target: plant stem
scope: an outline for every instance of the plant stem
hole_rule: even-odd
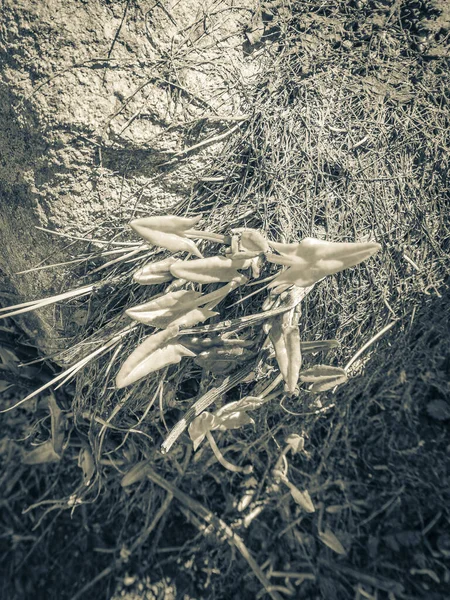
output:
[[[225,459],[215,441],[210,431],[206,431],[206,436],[210,444],[214,454],[220,464],[226,469],[236,473],[243,473],[248,474],[252,472],[253,468],[251,465],[247,465],[244,467],[240,467],[231,463]]]

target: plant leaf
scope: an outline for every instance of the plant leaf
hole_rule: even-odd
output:
[[[148,325],[152,325],[156,327],[166,327],[168,322],[185,312],[197,306],[201,293],[199,292],[184,290],[179,290],[160,296],[140,305],[128,309],[124,312],[132,319]]]
[[[238,346],[230,347],[213,347],[202,352],[194,359],[194,363],[206,370],[216,374],[222,374],[228,372],[251,358],[256,354],[254,352],[243,347]]]
[[[216,424],[213,429],[222,431],[232,429],[237,429],[245,425],[256,423],[245,411],[236,411],[233,412],[219,417],[215,412]]]
[[[24,464],[34,465],[37,464],[43,464],[59,462],[62,457],[54,451],[52,439],[49,440],[30,451],[26,452],[23,459]]]
[[[310,341],[301,341],[301,348],[302,354],[319,352],[320,351],[325,351],[339,346],[339,342],[333,339],[332,340]]]
[[[270,320],[271,327],[269,333],[269,337],[274,348],[276,358],[280,372],[285,382],[287,382],[288,378],[289,360],[287,352],[286,343],[283,333],[283,327],[282,323],[283,315],[278,315]]]
[[[144,234],[146,229],[156,230],[167,233],[174,233],[178,235],[184,235],[185,231],[197,225],[202,218],[201,214],[191,218],[189,218],[172,215],[145,217],[131,221],[130,226],[140,235],[142,235],[141,230]]]
[[[335,552],[340,555],[346,555],[347,553],[345,549],[342,544],[334,533],[330,529],[326,528],[323,532],[319,531],[319,537],[322,542]]]
[[[290,489],[291,495],[295,501],[305,512],[310,513],[315,512],[315,508],[308,491],[301,491],[293,485]]]
[[[381,248],[380,244],[374,242],[358,243],[330,242],[312,238],[306,238],[297,244],[286,244],[270,243],[280,254],[280,256],[267,253],[265,258],[276,264],[284,264],[289,267],[268,284],[268,288],[275,288],[283,284],[293,284],[299,287],[307,287],[327,276],[341,271],[349,267],[354,266],[365,260],[377,252]]]
[[[346,371],[340,368],[324,365],[316,365],[300,373],[300,380],[304,382],[313,384],[309,390],[315,393],[328,390],[347,381],[347,375]]]
[[[239,244],[241,253],[249,253],[255,256],[261,253],[267,252],[269,249],[269,244],[267,240],[260,231],[250,228],[237,228],[231,230],[231,235],[238,234],[239,236]]]
[[[131,353],[122,366],[116,378],[116,387],[120,389],[133,383],[151,373],[159,370],[169,365],[179,363],[184,356],[196,356],[194,353],[178,343],[177,335],[180,329],[175,326],[152,335],[148,337]]]
[[[195,243],[191,240],[185,237],[185,231],[189,229],[199,222],[201,215],[193,218],[186,218],[170,215],[158,217],[148,217],[131,221],[130,226],[144,239],[154,245],[168,249],[172,252],[185,251],[202,258],[201,254]]]
[[[170,272],[170,266],[175,263],[177,259],[170,257],[163,260],[148,264],[136,271],[133,275],[133,281],[142,285],[149,285],[166,282],[173,280],[173,277]]]
[[[193,282],[202,283],[229,282],[240,276],[238,269],[246,268],[251,265],[247,259],[234,260],[231,258],[218,255],[197,260],[183,261],[179,261],[170,267],[170,271],[174,277],[188,280]]]
[[[299,329],[297,325],[283,326],[283,333],[286,347],[288,362],[288,375],[286,385],[288,393],[294,393],[298,382],[300,369],[302,364],[302,360]]]
[[[186,328],[188,327],[192,327],[209,319],[220,314],[205,308],[196,308],[186,313],[181,315],[167,323],[169,325],[182,327]]]
[[[206,433],[212,429],[215,423],[215,419],[214,415],[208,412],[203,412],[191,423],[188,429],[189,436],[193,442],[193,446],[194,452],[198,448],[202,441],[204,440]]]
[[[285,443],[290,446],[291,446],[291,453],[294,454],[304,449],[304,437],[297,434],[289,434],[285,440]]]

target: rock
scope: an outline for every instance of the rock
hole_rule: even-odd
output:
[[[186,154],[185,149],[232,129],[243,118],[243,89],[260,67],[260,59],[244,53],[245,34],[258,1],[246,2],[246,8],[233,8],[232,0],[218,2],[197,0],[169,3],[164,11],[159,5],[119,1],[85,2],[74,0],[5,0],[2,5],[0,48],[0,232],[3,249],[0,255],[0,302],[5,305],[31,300],[82,285],[64,268],[37,271],[19,276],[18,272],[43,263],[49,264],[73,259],[86,245],[36,229],[40,226],[65,235],[98,237],[111,236],[122,228],[131,217],[167,209],[185,199],[223,145],[217,142]],[[57,321],[53,309],[22,318],[21,325],[45,352],[59,346],[66,327]]]

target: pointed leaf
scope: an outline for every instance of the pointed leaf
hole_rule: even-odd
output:
[[[347,381],[347,375],[346,371],[340,368],[324,365],[316,365],[300,373],[300,380],[309,383],[314,383],[309,390],[313,392],[320,392],[328,390]]]
[[[245,284],[249,280],[244,275],[240,274],[233,278],[230,282],[216,290],[207,294],[205,294],[199,299],[198,306],[208,304],[208,308],[213,308],[232,291],[241,285]]]
[[[319,352],[320,351],[325,351],[339,346],[339,342],[333,339],[332,340],[310,341],[301,341],[301,348],[302,354]]]
[[[269,337],[272,343],[279,368],[285,382],[287,382],[288,378],[289,361],[287,352],[286,343],[283,333],[283,315],[278,315],[270,320],[271,328],[269,332]]]
[[[95,472],[95,466],[94,459],[90,448],[85,444],[80,450],[78,458],[78,466],[82,469],[83,473],[84,484],[88,486]]]
[[[222,408],[218,409],[214,414],[218,420],[225,418],[237,412],[241,412],[255,409],[260,407],[264,403],[264,399],[258,397],[246,396],[239,400],[225,404]]]
[[[149,285],[167,282],[173,280],[173,277],[170,272],[170,266],[178,260],[170,256],[169,258],[146,265],[138,270],[133,275],[133,281],[142,285]]]
[[[235,278],[241,276],[237,269],[247,268],[250,265],[246,259],[234,260],[232,258],[221,256],[214,256],[197,260],[183,261],[173,264],[170,268],[171,273],[175,277],[199,283],[230,282]]]
[[[165,294],[149,301],[126,310],[126,314],[132,319],[148,325],[152,325],[156,327],[165,327],[168,322],[195,307],[202,293],[198,292],[185,290],[180,290]]]
[[[301,491],[293,485],[290,489],[291,495],[297,504],[302,507],[305,512],[310,513],[315,512],[315,508],[310,496],[307,490]]]
[[[274,242],[270,241],[269,243],[272,248],[273,248],[282,255],[293,255],[295,256],[298,249],[299,243],[286,243]]]
[[[188,432],[190,437],[193,442],[193,448],[195,452],[196,450],[204,439],[207,432],[211,431],[211,430],[215,422],[215,418],[210,412],[204,412],[195,418],[193,422],[189,425]]]
[[[322,542],[339,555],[343,555],[348,554],[342,544],[337,537],[331,530],[327,528],[324,532],[319,531],[319,537]]]
[[[126,360],[122,366],[116,378],[116,387],[120,389],[137,381],[143,377],[162,368],[169,365],[178,363],[183,356],[195,356],[195,354],[178,343],[177,335],[179,331],[179,327],[169,327],[168,329],[161,331],[146,338],[131,354]]]
[[[241,410],[222,417],[214,429],[220,429],[220,431],[225,431],[228,429],[238,429],[246,425],[254,425],[255,422],[245,411]]]
[[[23,462],[30,465],[52,463],[59,462],[62,457],[54,451],[52,440],[47,440],[46,442],[37,447],[32,450],[25,453],[24,454]]]
[[[284,326],[283,331],[288,361],[288,375],[286,383],[287,390],[290,394],[294,393],[298,382],[300,369],[302,364],[302,360],[299,329],[297,325],[293,325],[291,326]]]
[[[201,214],[195,217],[189,218],[170,215],[147,217],[136,219],[130,222],[130,226],[141,236],[141,231],[148,229],[156,230],[167,233],[175,233],[178,235],[183,235],[185,231],[197,225],[202,218]]]
[[[116,387],[120,389],[134,383],[140,379],[167,366],[179,363],[183,357],[193,357],[195,354],[180,344],[174,343],[169,343],[148,354],[144,351],[146,350],[140,346],[130,355],[123,365],[116,379]]]
[[[311,238],[306,238],[296,245],[294,244],[281,244],[271,243],[272,246],[280,252],[280,256],[266,254],[268,261],[280,264],[284,264],[289,267],[268,284],[269,288],[277,287],[283,284],[293,284],[299,287],[307,287],[327,276],[356,265],[376,253],[382,247],[377,243],[373,242],[361,243],[353,243],[329,242]]]
[[[201,219],[201,215],[194,218],[186,218],[171,215],[159,217],[148,217],[131,221],[130,226],[144,239],[154,245],[165,248],[173,252],[186,251],[201,258],[202,256],[195,243],[191,240],[185,237],[185,231],[194,226]]]
[[[203,257],[193,240],[174,234],[162,232],[148,229],[143,231],[140,233],[143,238],[152,245],[167,249],[174,253],[184,251],[199,257]]]

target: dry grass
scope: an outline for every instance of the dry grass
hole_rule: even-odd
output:
[[[71,441],[61,463],[40,468],[19,465],[19,442],[7,446],[6,438],[46,439],[49,421],[44,407],[23,408],[5,419],[3,439],[4,485],[2,548],[11,598],[113,597],[116,577],[132,599],[133,578],[151,578],[145,597],[172,597],[162,582],[169,577],[176,598],[260,598],[261,584],[225,534],[204,526],[205,520],[151,479],[122,490],[120,479],[134,464],[147,459],[157,473],[225,522],[247,547],[281,597],[317,599],[418,598],[445,599],[450,579],[449,482],[446,461],[449,445],[450,300],[447,286],[450,230],[448,189],[449,137],[448,58],[435,48],[447,48],[448,25],[444,24],[423,49],[416,39],[434,13],[414,15],[411,2],[332,3],[328,6],[312,1],[293,6],[267,34],[279,38],[264,76],[246,86],[249,118],[228,142],[206,178],[179,209],[179,214],[205,212],[209,229],[224,233],[230,225],[261,228],[271,239],[293,241],[309,235],[335,241],[379,240],[384,249],[369,263],[320,282],[303,303],[302,334],[306,340],[337,338],[342,346],[327,359],[343,367],[362,346],[390,323],[396,323],[352,364],[350,381],[335,393],[266,404],[254,415],[256,426],[223,433],[216,438],[230,461],[254,464],[255,492],[249,508],[240,513],[236,506],[245,491],[246,477],[223,471],[206,445],[192,457],[185,437],[167,457],[158,452],[167,429],[187,410],[200,385],[201,370],[187,361],[163,379],[155,377],[122,391],[113,390],[112,377],[144,331],[140,328],[125,339],[116,356],[111,353],[84,369],[63,401],[72,412]],[[71,363],[123,328],[122,308],[141,302],[148,292],[129,283],[129,275],[139,262],[113,265],[101,281],[112,284],[90,300],[89,336],[60,358]],[[313,514],[304,513],[270,475],[284,444],[284,437],[293,431],[305,437],[305,451],[289,459],[289,478],[300,490],[308,490],[317,509]],[[81,444],[91,447],[97,471],[90,485],[84,485],[76,461]],[[319,540],[318,531],[328,528],[339,538],[347,554],[338,555]],[[227,318],[257,311],[264,295],[257,295],[227,311]],[[75,494],[81,503],[70,512],[66,501]],[[37,504],[21,518],[18,514],[24,502]],[[64,596],[56,584],[65,581]]]

